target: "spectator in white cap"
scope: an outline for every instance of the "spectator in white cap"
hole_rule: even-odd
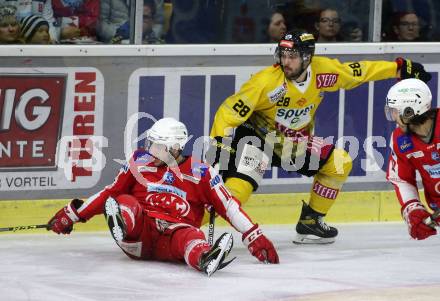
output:
[[[17,9],[13,6],[7,5],[3,5],[5,6],[0,6],[0,44],[21,44],[24,42],[20,38],[20,28],[15,14]]]
[[[51,39],[58,42],[60,33],[59,28],[55,19],[53,10],[52,5],[52,0],[0,0],[0,5],[9,5],[14,6],[17,10],[15,14],[19,22],[26,17],[32,15],[37,15],[44,18],[48,22],[49,26],[49,31]]]
[[[41,17],[36,15],[31,15],[26,17],[21,20],[21,36],[26,44],[50,44],[51,42],[49,32],[49,25],[48,21]]]

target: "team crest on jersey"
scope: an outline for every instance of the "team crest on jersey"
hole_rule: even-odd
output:
[[[339,74],[333,73],[320,73],[316,75],[316,88],[320,89],[321,88],[333,87],[336,83],[338,79]]]
[[[276,88],[272,91],[267,94],[268,98],[271,103],[275,103],[283,99],[287,91],[287,86],[285,82],[280,86]]]
[[[440,161],[440,155],[437,151],[433,151],[432,153],[431,151],[431,156],[432,160],[436,161]]]
[[[414,147],[413,143],[410,137],[406,135],[402,135],[402,136],[397,137],[397,144],[400,152],[403,153],[412,150]]]
[[[146,198],[146,202],[152,206],[161,208],[165,209],[169,213],[174,214],[182,216],[186,216],[190,211],[190,206],[189,202],[185,199],[173,194],[167,193],[155,193],[149,194]]]
[[[174,176],[171,172],[167,172],[165,173],[164,174],[162,180],[163,178],[163,181],[167,184],[173,184],[174,180],[175,180]]]

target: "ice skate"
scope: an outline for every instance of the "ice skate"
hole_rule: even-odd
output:
[[[120,207],[117,201],[113,198],[109,197],[105,203],[104,210],[104,214],[111,233],[111,234],[117,243],[121,242],[125,237],[125,224],[122,217]]]
[[[233,261],[235,257],[231,260],[225,262],[225,260],[231,250],[233,246],[233,235],[229,233],[225,233],[220,236],[212,247],[207,253],[203,254],[200,260],[200,266],[201,270],[205,272],[209,277],[215,272],[223,268]]]
[[[319,213],[310,208],[304,201],[301,214],[300,219],[296,227],[297,234],[293,241],[294,243],[301,244],[326,244],[333,243],[338,233],[337,229],[333,227],[327,225],[323,220],[324,215]]]

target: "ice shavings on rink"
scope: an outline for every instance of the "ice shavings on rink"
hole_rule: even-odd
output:
[[[122,253],[113,241],[109,233],[74,233],[69,236],[58,236],[54,234],[0,235],[0,256],[1,260],[0,281],[0,301],[28,300],[56,301],[65,300],[85,301],[94,300],[192,300],[298,300],[302,301],[391,300],[439,300],[440,292],[440,255],[440,238],[436,236],[424,241],[410,240],[404,223],[369,223],[365,224],[338,224],[340,234],[336,243],[329,245],[311,246],[295,245],[291,243],[293,236],[293,226],[266,226],[262,228],[278,249],[281,265],[263,265],[251,256],[241,242],[241,236],[231,228],[216,228],[216,238],[225,230],[234,232],[234,248],[231,255],[238,257],[232,264],[208,278],[203,274],[195,271],[183,264],[139,261],[131,260]]]

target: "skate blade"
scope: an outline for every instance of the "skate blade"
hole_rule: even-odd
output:
[[[226,262],[224,262],[219,265],[217,270],[221,270],[222,269],[228,265],[238,257],[233,257],[232,259]]]
[[[228,233],[224,235],[218,246],[221,250],[219,254],[217,255],[216,259],[211,261],[206,269],[206,273],[209,278],[214,272],[218,270],[222,263],[222,259],[224,260],[223,255],[227,256],[231,250],[233,245],[233,238],[232,234]],[[228,263],[225,263],[226,265],[222,267],[225,267]]]
[[[293,239],[293,243],[298,244],[330,244],[335,242],[335,238],[323,238],[313,235],[307,234],[309,235],[297,234],[295,238]]]

